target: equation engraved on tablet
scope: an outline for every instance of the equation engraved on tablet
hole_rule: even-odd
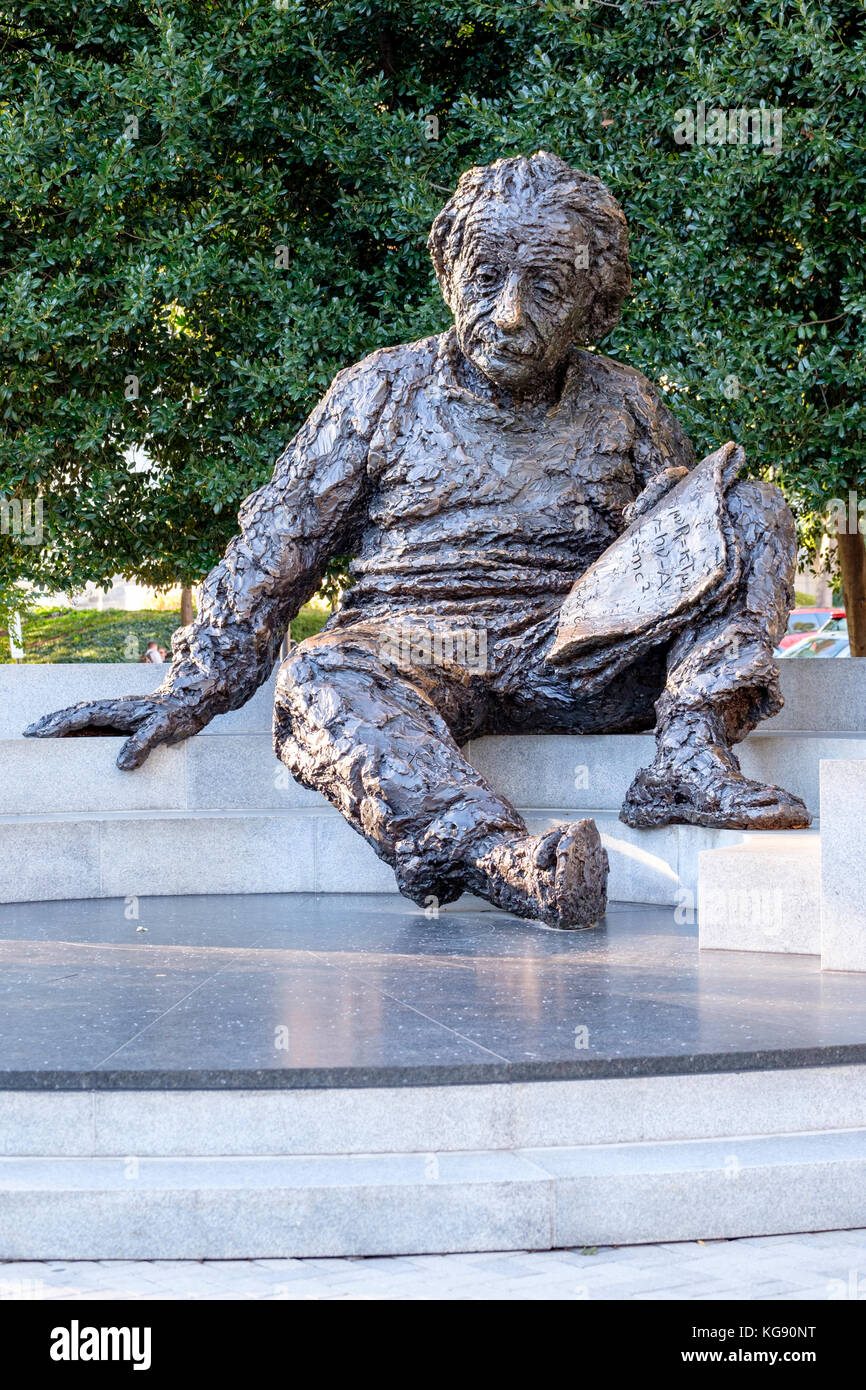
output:
[[[577,581],[563,605],[550,660],[561,660],[605,642],[641,633],[696,605],[721,582],[727,570],[727,547],[724,528],[725,490],[738,468],[743,452],[730,442],[701,462],[648,513],[634,522]]]

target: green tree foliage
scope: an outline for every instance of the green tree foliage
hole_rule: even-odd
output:
[[[274,460],[337,370],[379,346],[435,332],[448,322],[424,247],[428,224],[467,165],[544,147],[601,176],[624,205],[632,230],[635,295],[605,349],[660,381],[700,453],[731,437],[744,443],[752,472],[782,481],[801,518],[804,540],[815,544],[826,499],[863,487],[864,311],[864,10],[860,0],[778,0],[487,4],[446,0],[333,0],[329,3],[176,0],[165,3],[4,3],[0,0],[0,212],[1,496],[45,497],[45,544],[31,547],[0,537],[0,590],[18,576],[62,588],[121,572],[154,584],[198,581],[233,534],[238,501],[268,476]],[[760,107],[783,113],[780,149],[752,143],[677,143],[678,114],[701,103],[726,110]],[[134,448],[146,450],[148,468],[129,460]]]

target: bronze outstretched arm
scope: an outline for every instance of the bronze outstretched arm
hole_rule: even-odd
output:
[[[365,515],[368,442],[384,397],[385,379],[370,380],[362,364],[339,373],[328,392],[276,463],[272,480],[245,500],[239,514],[241,531],[204,582],[197,621],[174,632],[172,666],[160,687],[149,695],[85,702],[44,716],[24,730],[26,737],[62,737],[87,731],[129,733],[116,762],[122,770],[140,767],[153,747],[182,740],[204,727],[214,716],[243,705],[270,674],[288,624],[318,586],[329,558],[351,545],[352,534]]]

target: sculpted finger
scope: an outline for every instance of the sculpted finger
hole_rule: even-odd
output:
[[[45,738],[60,737],[89,728],[115,728],[123,732],[133,728],[141,716],[140,705],[137,709],[121,700],[85,702],[50,713],[31,723],[24,731],[24,736]]]
[[[623,510],[623,518],[627,525],[649,512],[678,482],[688,475],[689,470],[682,466],[670,466],[654,477],[639,496]]]
[[[163,712],[158,712],[145,721],[132,736],[124,743],[116,760],[117,767],[122,770],[134,770],[143,764],[154,747],[166,741],[170,735],[169,723]]]

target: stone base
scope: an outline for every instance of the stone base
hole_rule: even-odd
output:
[[[116,900],[8,906],[0,909],[0,962],[5,992],[0,1024],[0,1259],[153,1259],[373,1255],[706,1239],[861,1225],[866,1163],[866,975],[821,975],[812,957],[697,951],[696,929],[670,909],[612,908],[598,929],[572,933],[544,930],[501,913],[455,912],[432,918],[391,896],[142,897],[133,916]]]

